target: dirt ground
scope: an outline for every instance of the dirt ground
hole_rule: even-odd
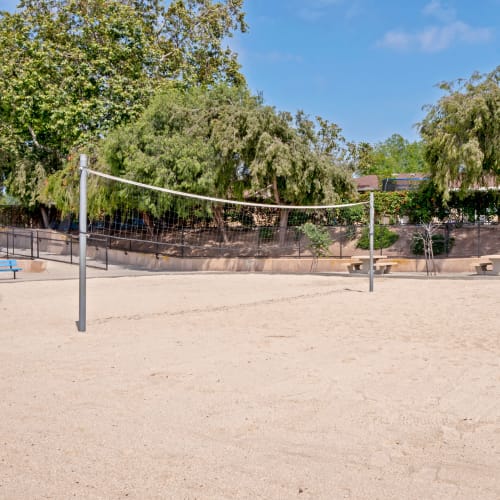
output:
[[[29,499],[432,499],[497,500],[500,496],[500,278],[451,279],[377,278],[374,293],[368,293],[367,278],[312,275],[214,274],[154,275],[88,279],[87,333],[78,333],[75,324],[78,314],[78,280],[0,280],[0,499]]]

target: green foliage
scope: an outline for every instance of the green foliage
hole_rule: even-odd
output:
[[[290,113],[278,112],[273,108],[266,106],[261,106],[245,117],[246,129],[242,141],[245,162],[253,192],[271,187],[272,201],[278,204],[294,204],[305,205],[317,203],[338,203],[344,195],[353,193],[353,184],[349,170],[344,161],[344,141],[337,126],[318,117],[315,123],[300,111],[293,117]],[[233,142],[234,133],[227,136],[229,144]]]
[[[97,141],[110,130],[139,116],[155,91],[169,81],[181,81],[187,85],[213,84],[219,81],[238,83],[243,81],[235,55],[224,45],[233,32],[246,29],[241,0],[177,0],[164,7],[162,2],[152,0],[24,0],[14,14],[0,13],[0,179],[5,181],[10,193],[19,198],[23,204],[31,206],[40,201],[40,193],[46,186],[46,179],[63,168],[69,154],[79,147]]]
[[[264,226],[265,227],[260,227],[258,228],[259,236],[259,240],[263,242],[268,242],[272,240],[273,240],[276,229],[272,227]]]
[[[454,237],[448,238],[441,234],[435,234],[431,237],[433,253],[435,255],[440,255],[444,253],[449,253],[454,244]],[[413,254],[418,255],[424,255],[424,243],[422,235],[416,233],[413,237],[411,244],[411,250]]]
[[[409,192],[407,203],[404,209],[411,222],[419,224],[431,222],[434,217],[444,221],[449,214],[449,208],[441,193],[432,181],[428,181],[421,184],[420,188],[416,191]]]
[[[379,225],[375,225],[374,230],[374,249],[382,249],[387,248],[391,246],[399,239],[399,235],[389,229],[385,226]],[[357,243],[357,247],[366,250],[370,249],[369,240],[369,228],[364,228],[361,236]]]
[[[489,220],[500,215],[500,191],[489,190],[487,191],[473,191],[468,193],[465,197],[456,192],[450,193],[450,198],[447,204],[450,212],[453,210],[460,213],[461,216],[466,216],[469,221],[475,221],[477,217],[484,216]]]
[[[428,107],[428,114],[419,125],[421,135],[426,143],[426,157],[434,182],[443,193],[446,200],[450,197],[450,188],[459,183],[462,195],[475,185],[483,185],[487,179],[499,179],[500,175],[500,66],[487,75],[474,74],[468,81],[460,80],[455,83],[443,83],[439,87],[448,93],[438,101],[436,105]]]
[[[260,99],[251,95],[246,88],[223,85],[185,88],[177,85],[171,85],[158,95],[138,120],[110,134],[103,144],[99,158],[99,170],[110,169],[113,174],[138,181],[192,193],[234,199],[242,199],[289,204],[334,203],[353,189],[349,174],[335,155],[337,128],[323,122],[317,132],[301,113],[294,119],[288,113],[278,113],[271,107],[263,105]],[[129,201],[129,197],[123,197],[124,204]]]
[[[306,222],[308,222],[311,216],[308,212],[300,210],[296,210],[298,211],[293,211],[289,214],[288,221],[288,226],[300,226],[304,224]]]
[[[411,143],[398,134],[394,134],[385,141],[378,143],[373,146],[367,143],[362,142],[356,145],[354,154],[355,158],[355,170],[361,175],[368,175],[373,174],[377,175],[381,178],[386,178],[390,177],[395,173],[405,173],[428,172],[428,167],[424,157],[425,152],[423,142],[413,142]]]
[[[379,192],[374,194],[374,200],[375,212],[379,215],[389,216],[392,223],[396,223],[396,217],[406,215],[409,205],[411,197],[411,192],[405,191],[395,191],[393,192]]]
[[[434,217],[445,219],[449,213],[449,206],[444,200],[442,194],[431,181],[421,183],[419,190],[410,191],[374,192],[374,206],[377,217],[388,217],[390,223],[397,223],[401,217],[407,217],[411,223],[423,223],[431,221]],[[368,201],[368,194],[364,193],[360,197],[360,201]]]
[[[366,224],[369,218],[369,214],[367,206],[357,205],[358,206],[349,207],[338,209],[331,209],[328,213],[328,225],[343,225]]]
[[[403,191],[394,191],[392,192],[374,192],[374,207],[377,218],[384,217],[382,216],[389,217],[391,223],[396,223],[399,217],[411,215],[411,201],[413,197],[413,192]],[[359,201],[369,201],[369,193],[364,193],[359,196]],[[368,218],[366,209],[364,208],[365,218],[359,222],[368,223]]]
[[[490,219],[500,213],[500,193],[492,190],[486,191],[469,191],[465,197],[458,192],[451,192],[448,200],[444,200],[444,195],[432,181],[422,182],[418,190],[405,192],[374,192],[375,211],[378,218],[382,216],[388,217],[390,223],[397,223],[400,218],[406,216],[410,223],[418,224],[431,222],[435,218],[443,221],[447,220],[452,212],[458,212],[467,216],[472,222],[476,216],[483,215]],[[368,201],[368,194],[364,193],[359,197],[359,201]],[[364,217],[358,221],[367,224],[367,212],[364,208]]]
[[[302,233],[306,235],[309,240],[309,246],[314,257],[316,258],[326,256],[329,254],[329,248],[332,243],[331,237],[327,229],[327,228],[319,226],[311,222],[307,222],[299,228]]]

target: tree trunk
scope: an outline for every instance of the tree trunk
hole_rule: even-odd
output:
[[[218,228],[222,236],[223,240],[225,244],[229,243],[229,240],[226,228],[224,224],[223,213],[223,207],[219,205],[214,205],[213,208],[214,214],[214,218],[216,222]]]
[[[288,223],[289,210],[284,209],[280,209],[280,215],[279,238],[279,246],[283,247],[285,243]],[[276,205],[277,204],[281,204],[278,188],[277,182],[277,178],[275,175],[273,178],[273,192]]]
[[[143,211],[142,216],[142,217],[146,226],[147,231],[151,238],[154,234],[154,223],[152,219],[148,213],[144,212]]]
[[[289,210],[284,209],[280,209],[280,218],[279,239],[279,246],[282,247],[284,246],[286,238],[288,222]]]
[[[48,229],[50,224],[49,217],[46,207],[42,205],[40,208],[43,224],[44,229]]]

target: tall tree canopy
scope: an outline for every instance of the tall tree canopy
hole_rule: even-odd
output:
[[[116,126],[139,116],[155,90],[167,81],[180,79],[186,84],[211,84],[222,81],[240,84],[243,80],[235,54],[224,45],[226,38],[236,31],[246,29],[242,7],[243,0],[172,0],[166,8],[160,0],[22,0],[14,14],[0,12],[0,181],[27,206],[36,203],[47,177],[61,168],[67,155],[77,146],[101,137]]]
[[[188,89],[175,85],[158,95],[140,119],[113,132],[103,143],[102,168],[110,168],[112,173],[138,181],[201,194],[235,199],[244,197],[262,200],[268,195],[267,202],[286,204],[301,204],[338,202],[353,189],[350,172],[342,163],[343,143],[339,127],[319,119],[316,124],[299,112],[295,118],[288,113],[277,113],[274,108],[263,105],[261,99],[250,95],[246,88],[218,85],[210,88],[192,87]]]
[[[290,113],[278,113],[274,108],[263,105],[260,98],[252,96],[245,87],[219,85],[208,87],[182,87],[174,85],[156,97],[140,119],[111,133],[103,143],[100,170],[110,169],[113,174],[133,180],[184,191],[230,199],[244,199],[279,204],[337,203],[353,191],[351,172],[343,163],[344,141],[337,126],[319,118],[315,123],[299,112],[294,119]],[[125,188],[120,197],[98,196],[93,207],[107,213],[117,204],[137,208],[158,216],[158,210],[169,208],[155,205],[157,198],[146,192],[138,199],[129,197]],[[221,207],[214,206],[214,217],[222,227]],[[287,227],[288,210],[282,210],[280,226]],[[52,198],[59,197],[54,189]],[[279,236],[284,238],[286,232],[282,231]],[[61,192],[63,200],[67,194]]]
[[[447,198],[451,185],[456,182],[460,183],[463,192],[475,185],[483,185],[489,179],[495,179],[498,183],[500,175],[500,66],[487,75],[474,74],[469,80],[441,84],[440,88],[448,93],[434,105],[429,107],[427,116],[420,124],[420,132],[426,143],[426,158],[431,168],[431,173],[435,183]]]
[[[359,174],[366,175],[375,174],[382,178],[390,177],[396,173],[407,173],[426,172],[428,168],[424,156],[424,146],[423,142],[410,142],[398,134],[394,134],[383,142],[372,145],[368,143],[360,143],[356,145],[355,156],[357,160],[356,165],[356,169]]]

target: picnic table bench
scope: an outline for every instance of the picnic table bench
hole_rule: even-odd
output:
[[[361,267],[362,263],[361,261],[353,260],[351,262],[347,264],[348,273],[361,272]]]
[[[374,264],[376,274],[388,274],[390,273],[393,266],[397,266],[397,262],[385,261]]]
[[[500,255],[487,255],[480,258],[479,262],[473,265],[477,274],[500,275]]]
[[[477,274],[486,274],[487,272],[492,270],[492,263],[489,261],[481,261],[474,265]]]
[[[360,256],[353,256],[350,263],[347,264],[347,268],[349,273],[356,273],[369,274],[369,267],[370,257],[365,255]],[[379,274],[389,274],[393,266],[397,266],[397,262],[386,261],[386,256],[375,255],[373,258],[374,273]]]
[[[12,259],[0,259],[0,272],[13,272],[14,278],[15,280],[16,278],[16,272],[23,270],[18,265],[16,260]]]
[[[500,255],[496,254],[498,255],[486,255],[485,258],[489,261],[491,262],[492,268],[492,274],[499,275],[500,273]]]

